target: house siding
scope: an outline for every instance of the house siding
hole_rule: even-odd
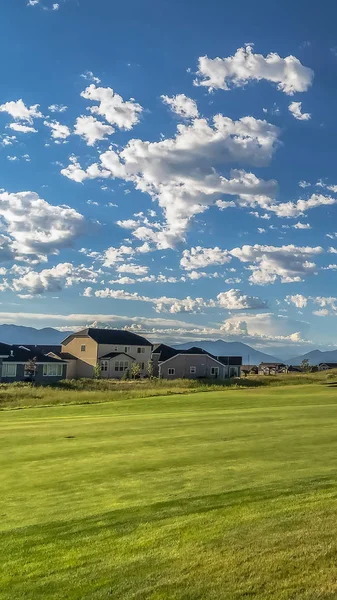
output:
[[[73,377],[80,378],[91,378],[94,374],[94,367],[96,366],[98,359],[98,344],[88,336],[77,336],[69,339],[66,344],[62,344],[62,352],[66,352],[73,355],[78,359],[76,362],[76,369],[73,370]],[[87,346],[85,352],[81,352],[81,346],[83,345]]]
[[[129,355],[139,364],[144,363],[144,369],[141,369],[141,375],[143,376],[147,374],[147,368],[148,364],[151,359],[152,351],[152,347],[139,344],[140,345],[126,346],[131,349],[126,353]],[[104,344],[100,344],[98,350],[98,356],[101,357],[112,352],[115,352],[116,347],[118,352],[124,353],[126,345]],[[144,348],[144,353],[138,353],[136,348]],[[112,373],[111,377],[115,377],[115,372]]]
[[[121,379],[126,371],[115,371],[115,363],[118,361],[128,362],[129,365],[128,370],[131,377],[131,370],[133,361],[124,354],[120,354],[113,358],[109,359],[102,359],[99,361],[101,365],[103,360],[107,360],[108,364],[108,371],[101,371],[102,378],[106,378]]]
[[[39,364],[36,371],[35,382],[41,384],[50,384],[55,383],[62,380],[66,378],[67,372],[67,365],[63,363],[62,376],[43,376],[43,365]],[[10,383],[22,381],[26,381],[24,373],[25,364],[17,364],[17,369],[15,377],[1,377],[1,381],[4,383]]]
[[[202,377],[209,378],[225,379],[228,375],[228,367],[219,363],[214,359],[206,354],[198,355],[187,355],[179,354],[164,363],[161,363],[159,369],[161,378],[170,379],[188,378],[189,379],[197,379]],[[215,367],[219,369],[218,373],[218,377],[211,375],[211,367]],[[196,373],[190,373],[190,367],[194,367],[196,367]],[[169,375],[169,369],[173,368],[175,369],[174,375]]]

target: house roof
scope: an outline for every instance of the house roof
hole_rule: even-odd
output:
[[[39,345],[15,344],[12,346],[19,347],[23,347],[33,351],[38,352],[44,354],[53,353],[58,355],[62,352],[61,351],[62,348],[60,344],[58,345]]]
[[[262,362],[261,361],[260,366],[272,367],[283,366],[287,366],[283,363],[279,362],[274,362],[270,363],[266,362]]]
[[[74,333],[67,337],[63,342],[64,345],[70,338],[77,337],[84,337],[88,336],[99,344],[108,344],[140,346],[153,346],[146,338],[132,332],[124,330],[107,329],[87,328]]]
[[[10,354],[10,351],[12,347],[8,344],[7,344],[0,342],[0,356],[6,356]]]
[[[122,355],[127,357],[131,359],[131,360],[135,360],[134,358],[126,353],[122,352],[112,352],[100,357],[99,360],[103,359],[106,360],[112,359]]]
[[[242,364],[242,357],[240,356],[218,356],[216,357],[214,356],[217,360],[226,366],[241,366]],[[209,355],[212,356],[214,355]]]
[[[325,365],[331,368],[337,368],[337,363],[325,362],[319,363],[319,366],[324,365]]]
[[[44,354],[26,349],[25,347],[16,347],[14,346],[10,348],[9,355],[2,361],[5,363],[10,362],[19,363],[23,362],[25,363],[31,360],[36,359],[36,363],[60,363],[60,360]],[[12,355],[10,354],[12,350]]]
[[[167,345],[163,344],[158,344],[154,347],[153,354],[159,354],[159,362],[163,362],[179,353],[180,351],[173,348]]]

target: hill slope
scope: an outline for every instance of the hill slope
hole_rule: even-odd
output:
[[[287,364],[300,365],[303,360],[309,360],[310,365],[317,365],[323,362],[337,362],[337,350],[327,351],[314,350],[307,353],[297,357],[293,357],[287,360]]]

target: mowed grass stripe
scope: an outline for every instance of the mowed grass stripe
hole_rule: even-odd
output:
[[[334,388],[313,386],[267,390],[239,390],[174,397],[129,400],[110,404],[37,409],[32,410],[0,413],[0,476],[1,552],[0,600],[49,598],[53,599],[198,600],[222,599],[291,600],[337,599],[337,408]]]

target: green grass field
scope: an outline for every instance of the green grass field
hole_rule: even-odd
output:
[[[42,599],[83,600],[113,599],[118,600],[329,600],[337,598],[337,388],[331,380],[319,384],[223,390],[148,398],[133,398],[98,404],[59,406],[0,411],[0,557],[0,600],[38,600]]]

